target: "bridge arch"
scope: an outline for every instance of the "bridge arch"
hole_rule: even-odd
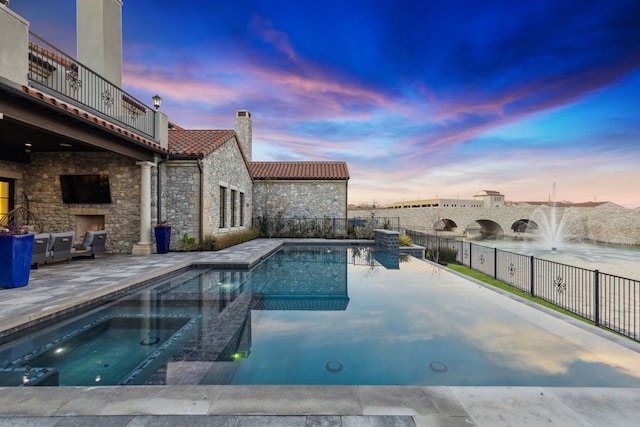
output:
[[[441,218],[433,225],[433,229],[437,231],[447,231],[454,232],[457,230],[458,226],[456,222],[448,218]]]
[[[529,219],[518,219],[517,221],[513,222],[511,226],[511,230],[515,233],[524,233],[533,231],[538,229],[538,225],[536,222]]]
[[[500,237],[504,236],[504,228],[498,223],[492,220],[484,219],[481,219],[474,221],[481,226],[481,230],[480,232],[483,237],[487,238],[496,237]]]

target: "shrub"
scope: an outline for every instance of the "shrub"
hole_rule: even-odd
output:
[[[215,245],[212,250],[219,250],[252,240],[260,237],[260,229],[257,227],[253,227],[253,228],[245,230],[229,233],[218,235],[214,237],[210,236],[214,241]]]
[[[400,235],[399,236],[399,244],[400,246],[405,247],[412,246],[413,244],[412,238],[406,235],[402,234]]]
[[[185,233],[180,241],[179,249],[187,252],[198,249],[199,247],[196,243],[194,238],[188,237],[190,236],[186,233]]]
[[[211,251],[215,250],[215,246],[216,242],[215,236],[211,234],[208,235],[203,237],[203,238],[200,244],[200,249],[203,251]]]

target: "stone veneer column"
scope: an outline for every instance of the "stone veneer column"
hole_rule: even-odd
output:
[[[133,246],[132,253],[134,255],[145,255],[153,253],[153,245],[151,239],[151,167],[156,165],[154,163],[145,161],[135,162],[141,169],[140,211],[140,241]]]

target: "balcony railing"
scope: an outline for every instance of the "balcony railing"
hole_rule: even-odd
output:
[[[68,55],[34,34],[30,32],[29,47],[29,81],[49,92],[53,91],[55,96],[80,107],[86,111],[127,129],[155,140],[155,112],[143,103],[77,61]]]

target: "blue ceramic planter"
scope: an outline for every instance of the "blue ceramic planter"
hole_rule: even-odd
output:
[[[154,230],[156,242],[157,253],[160,254],[168,253],[169,252],[171,232],[171,227],[155,227]]]
[[[0,236],[0,288],[14,288],[24,286],[28,284],[31,266],[31,262],[34,244],[34,234],[24,234],[26,235]]]

